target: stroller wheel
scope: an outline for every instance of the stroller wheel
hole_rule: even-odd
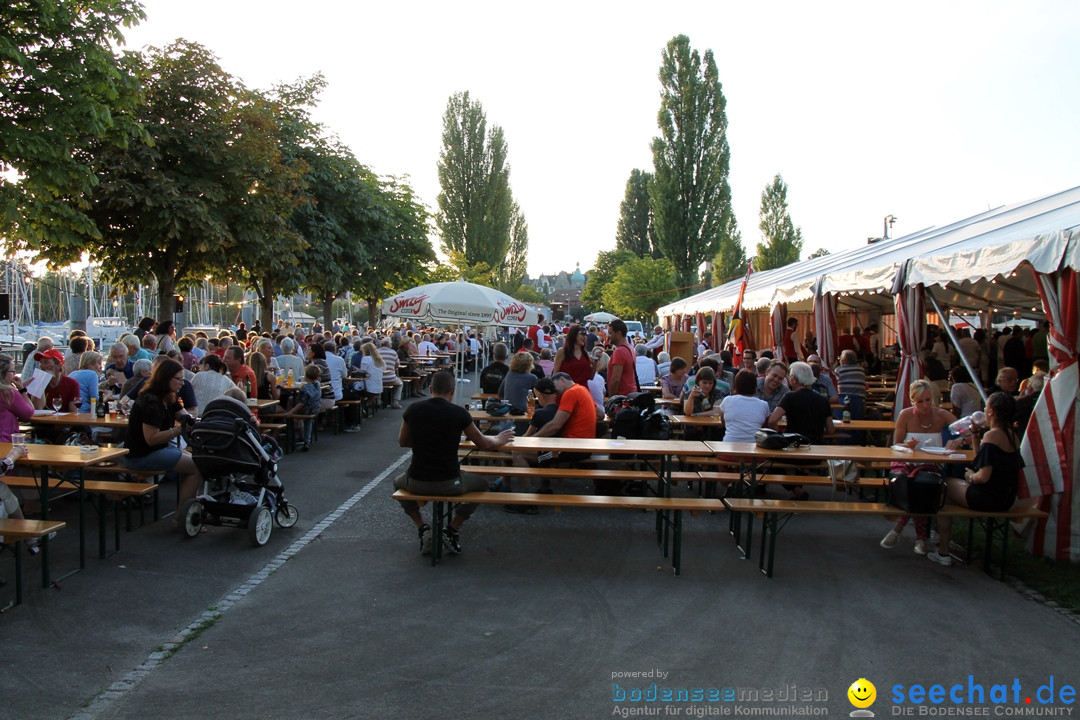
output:
[[[290,504],[283,504],[278,506],[275,515],[276,520],[279,526],[283,528],[291,528],[296,524],[299,518],[299,513],[296,507]]]
[[[195,499],[190,499],[185,502],[180,512],[181,524],[181,529],[185,536],[189,538],[194,538],[199,534],[204,522],[204,509],[202,503]]]
[[[260,547],[266,544],[270,537],[273,526],[273,518],[268,508],[262,505],[253,509],[248,520],[248,532],[249,538],[254,546]]]

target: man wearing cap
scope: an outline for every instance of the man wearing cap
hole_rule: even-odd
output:
[[[38,364],[39,368],[49,373],[53,376],[46,387],[42,397],[30,396],[31,402],[35,409],[53,409],[53,398],[60,398],[62,402],[60,412],[75,412],[80,400],[79,386],[76,381],[62,374],[63,356],[58,350],[50,349],[43,351],[39,351],[34,354],[34,359]]]

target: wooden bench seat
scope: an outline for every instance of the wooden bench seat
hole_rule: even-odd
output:
[[[626,480],[631,481],[651,481],[659,479],[653,470],[591,468],[535,467],[526,468],[511,466],[477,465],[461,464],[462,469],[481,475],[535,478],[561,478]],[[676,471],[671,473],[671,482],[691,482],[698,480],[698,473],[689,471]]]
[[[80,486],[84,495],[99,498],[94,506],[99,518],[98,528],[99,558],[105,559],[120,549],[120,505],[127,499],[150,497],[159,487],[153,483],[84,479],[78,486],[61,477],[49,477],[49,490],[62,490],[62,495],[50,496],[50,499],[77,492]],[[39,480],[33,477],[8,475],[2,481],[13,489],[40,491]],[[107,501],[114,505],[114,549],[112,553],[107,552],[106,536],[107,532]],[[79,522],[80,568],[85,566],[85,517],[80,495]],[[125,504],[126,531],[132,531],[132,522],[130,504]],[[162,473],[131,471],[132,475],[153,477]],[[108,466],[105,470],[121,473],[126,470],[121,466]],[[158,507],[154,502],[154,520],[158,520]],[[98,473],[103,469],[90,468]]]
[[[768,577],[772,577],[775,552],[776,537],[791,516],[799,514],[817,514],[888,517],[909,514],[892,505],[875,502],[821,501],[801,501],[755,498],[724,498],[724,504],[734,513],[751,513],[762,519],[762,529],[759,568]],[[994,540],[1001,540],[1000,579],[1005,577],[1008,537],[1011,532],[1009,523],[1013,521],[1046,518],[1048,513],[1032,508],[1028,508],[999,512],[988,512],[947,504],[937,512],[937,516],[969,520],[966,563],[971,561],[973,524],[977,521],[985,528],[984,570],[989,573]]]
[[[52,533],[57,532],[66,527],[66,522],[51,520],[34,520],[10,518],[2,518],[0,522],[0,534],[5,544],[12,544],[15,557],[16,575],[16,599],[0,610],[1,613],[22,602],[22,549],[24,540],[46,538]],[[42,553],[42,563],[46,563],[47,555]]]
[[[429,502],[434,504],[432,515],[433,521],[432,565],[438,564],[442,551],[441,527],[448,521],[454,504],[466,503],[547,507],[558,509],[567,507],[576,508],[630,509],[658,511],[665,519],[670,512],[673,517],[669,527],[673,530],[672,563],[674,574],[679,575],[681,571],[681,513],[688,510],[692,514],[725,510],[721,500],[702,498],[617,496],[595,495],[495,492],[474,492],[447,496],[417,495],[404,490],[396,490],[392,497],[397,500],[412,500],[421,505]],[[658,543],[662,542],[658,525]],[[666,532],[663,539],[666,554]]]

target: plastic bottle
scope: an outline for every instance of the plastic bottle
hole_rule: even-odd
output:
[[[953,434],[965,436],[971,434],[976,429],[985,425],[986,420],[985,415],[982,411],[976,411],[970,415],[963,417],[949,425],[949,429]]]
[[[97,398],[91,396],[90,401],[90,415],[97,417],[97,411],[98,403]]]
[[[850,423],[852,419],[850,400],[850,397],[846,396],[845,395],[842,416],[842,423]]]
[[[530,394],[527,400],[527,414],[530,419],[533,415],[535,410],[535,406],[536,400],[534,395]]]

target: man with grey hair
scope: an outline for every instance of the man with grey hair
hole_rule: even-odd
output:
[[[788,381],[789,390],[780,401],[778,406],[768,418],[768,426],[774,430],[779,430],[780,421],[785,415],[787,419],[786,432],[804,434],[814,443],[822,443],[825,434],[832,435],[835,431],[829,401],[811,389],[815,379],[812,368],[806,362],[793,362],[789,368]],[[787,487],[793,500],[808,500],[809,496],[800,485]]]
[[[812,368],[805,362],[796,362],[791,364],[787,378],[789,390],[780,401],[778,406],[771,414],[768,421],[769,427],[778,431],[781,418],[787,417],[787,431],[806,435],[812,442],[819,443],[823,441],[825,435],[834,433],[831,408],[828,400],[811,389],[815,379]]]
[[[24,362],[21,377],[22,382],[24,385],[29,382],[33,375],[35,369],[40,366],[35,358],[36,353],[43,352],[54,349],[54,342],[52,338],[47,336],[41,336],[37,342],[37,349]]]
[[[286,376],[291,369],[295,387],[304,382],[304,364],[302,359],[296,354],[297,344],[292,338],[285,336],[280,341],[280,345],[282,354],[277,357],[278,365],[285,371]]]
[[[647,355],[648,349],[645,344],[639,344],[635,346],[635,365],[638,381],[641,385],[652,385],[656,384],[658,375],[657,365],[655,361]]]

